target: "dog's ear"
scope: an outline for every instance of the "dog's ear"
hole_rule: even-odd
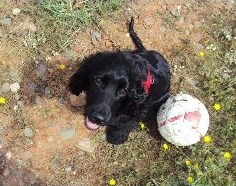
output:
[[[137,105],[141,104],[146,100],[147,94],[144,87],[142,82],[147,80],[147,68],[148,64],[146,60],[140,56],[136,54],[131,54],[127,56],[128,63],[130,64],[130,84],[129,97],[134,100]]]
[[[78,96],[82,91],[87,91],[89,87],[89,81],[91,73],[91,70],[96,62],[95,56],[91,56],[87,58],[81,63],[81,64],[79,68],[71,77],[69,81],[69,89],[71,93]]]

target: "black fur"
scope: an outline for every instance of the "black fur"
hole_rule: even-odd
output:
[[[102,126],[107,126],[107,141],[113,144],[120,144],[125,142],[128,138],[129,133],[136,127],[140,121],[155,117],[158,110],[162,103],[168,98],[170,85],[170,76],[169,67],[164,57],[156,51],[152,51],[146,50],[141,41],[138,37],[133,28],[134,21],[132,17],[129,27],[129,32],[132,39],[138,50],[134,51],[104,52],[97,53],[86,58],[78,70],[73,75],[70,80],[69,88],[72,93],[78,96],[82,91],[86,91],[87,95],[86,114],[89,119],[95,123]],[[141,81],[146,81],[148,70],[149,69],[155,82],[151,85],[150,91],[147,95]]]

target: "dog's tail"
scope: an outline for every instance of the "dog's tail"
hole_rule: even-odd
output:
[[[135,31],[134,30],[133,25],[134,27],[134,19],[135,18],[131,17],[131,20],[129,24],[129,33],[132,40],[135,45],[139,51],[145,51],[146,49],[143,45],[141,40],[140,39],[137,35]]]

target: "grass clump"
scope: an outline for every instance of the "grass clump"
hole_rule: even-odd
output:
[[[105,0],[84,1],[64,0],[59,0],[55,1],[51,0],[41,0],[37,7],[37,17],[38,25],[40,25],[40,32],[36,37],[46,39],[49,46],[47,46],[48,50],[51,49],[57,51],[65,49],[67,46],[71,44],[73,35],[74,35],[80,30],[92,25],[96,25],[103,16],[107,16],[118,12],[121,6],[121,0],[113,0],[109,1]]]

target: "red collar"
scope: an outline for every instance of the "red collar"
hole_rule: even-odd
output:
[[[144,88],[146,93],[149,93],[150,91],[151,84],[155,83],[154,82],[154,79],[150,72],[150,71],[149,67],[147,70],[148,74],[147,72],[147,77],[145,81],[142,80],[142,84]]]

